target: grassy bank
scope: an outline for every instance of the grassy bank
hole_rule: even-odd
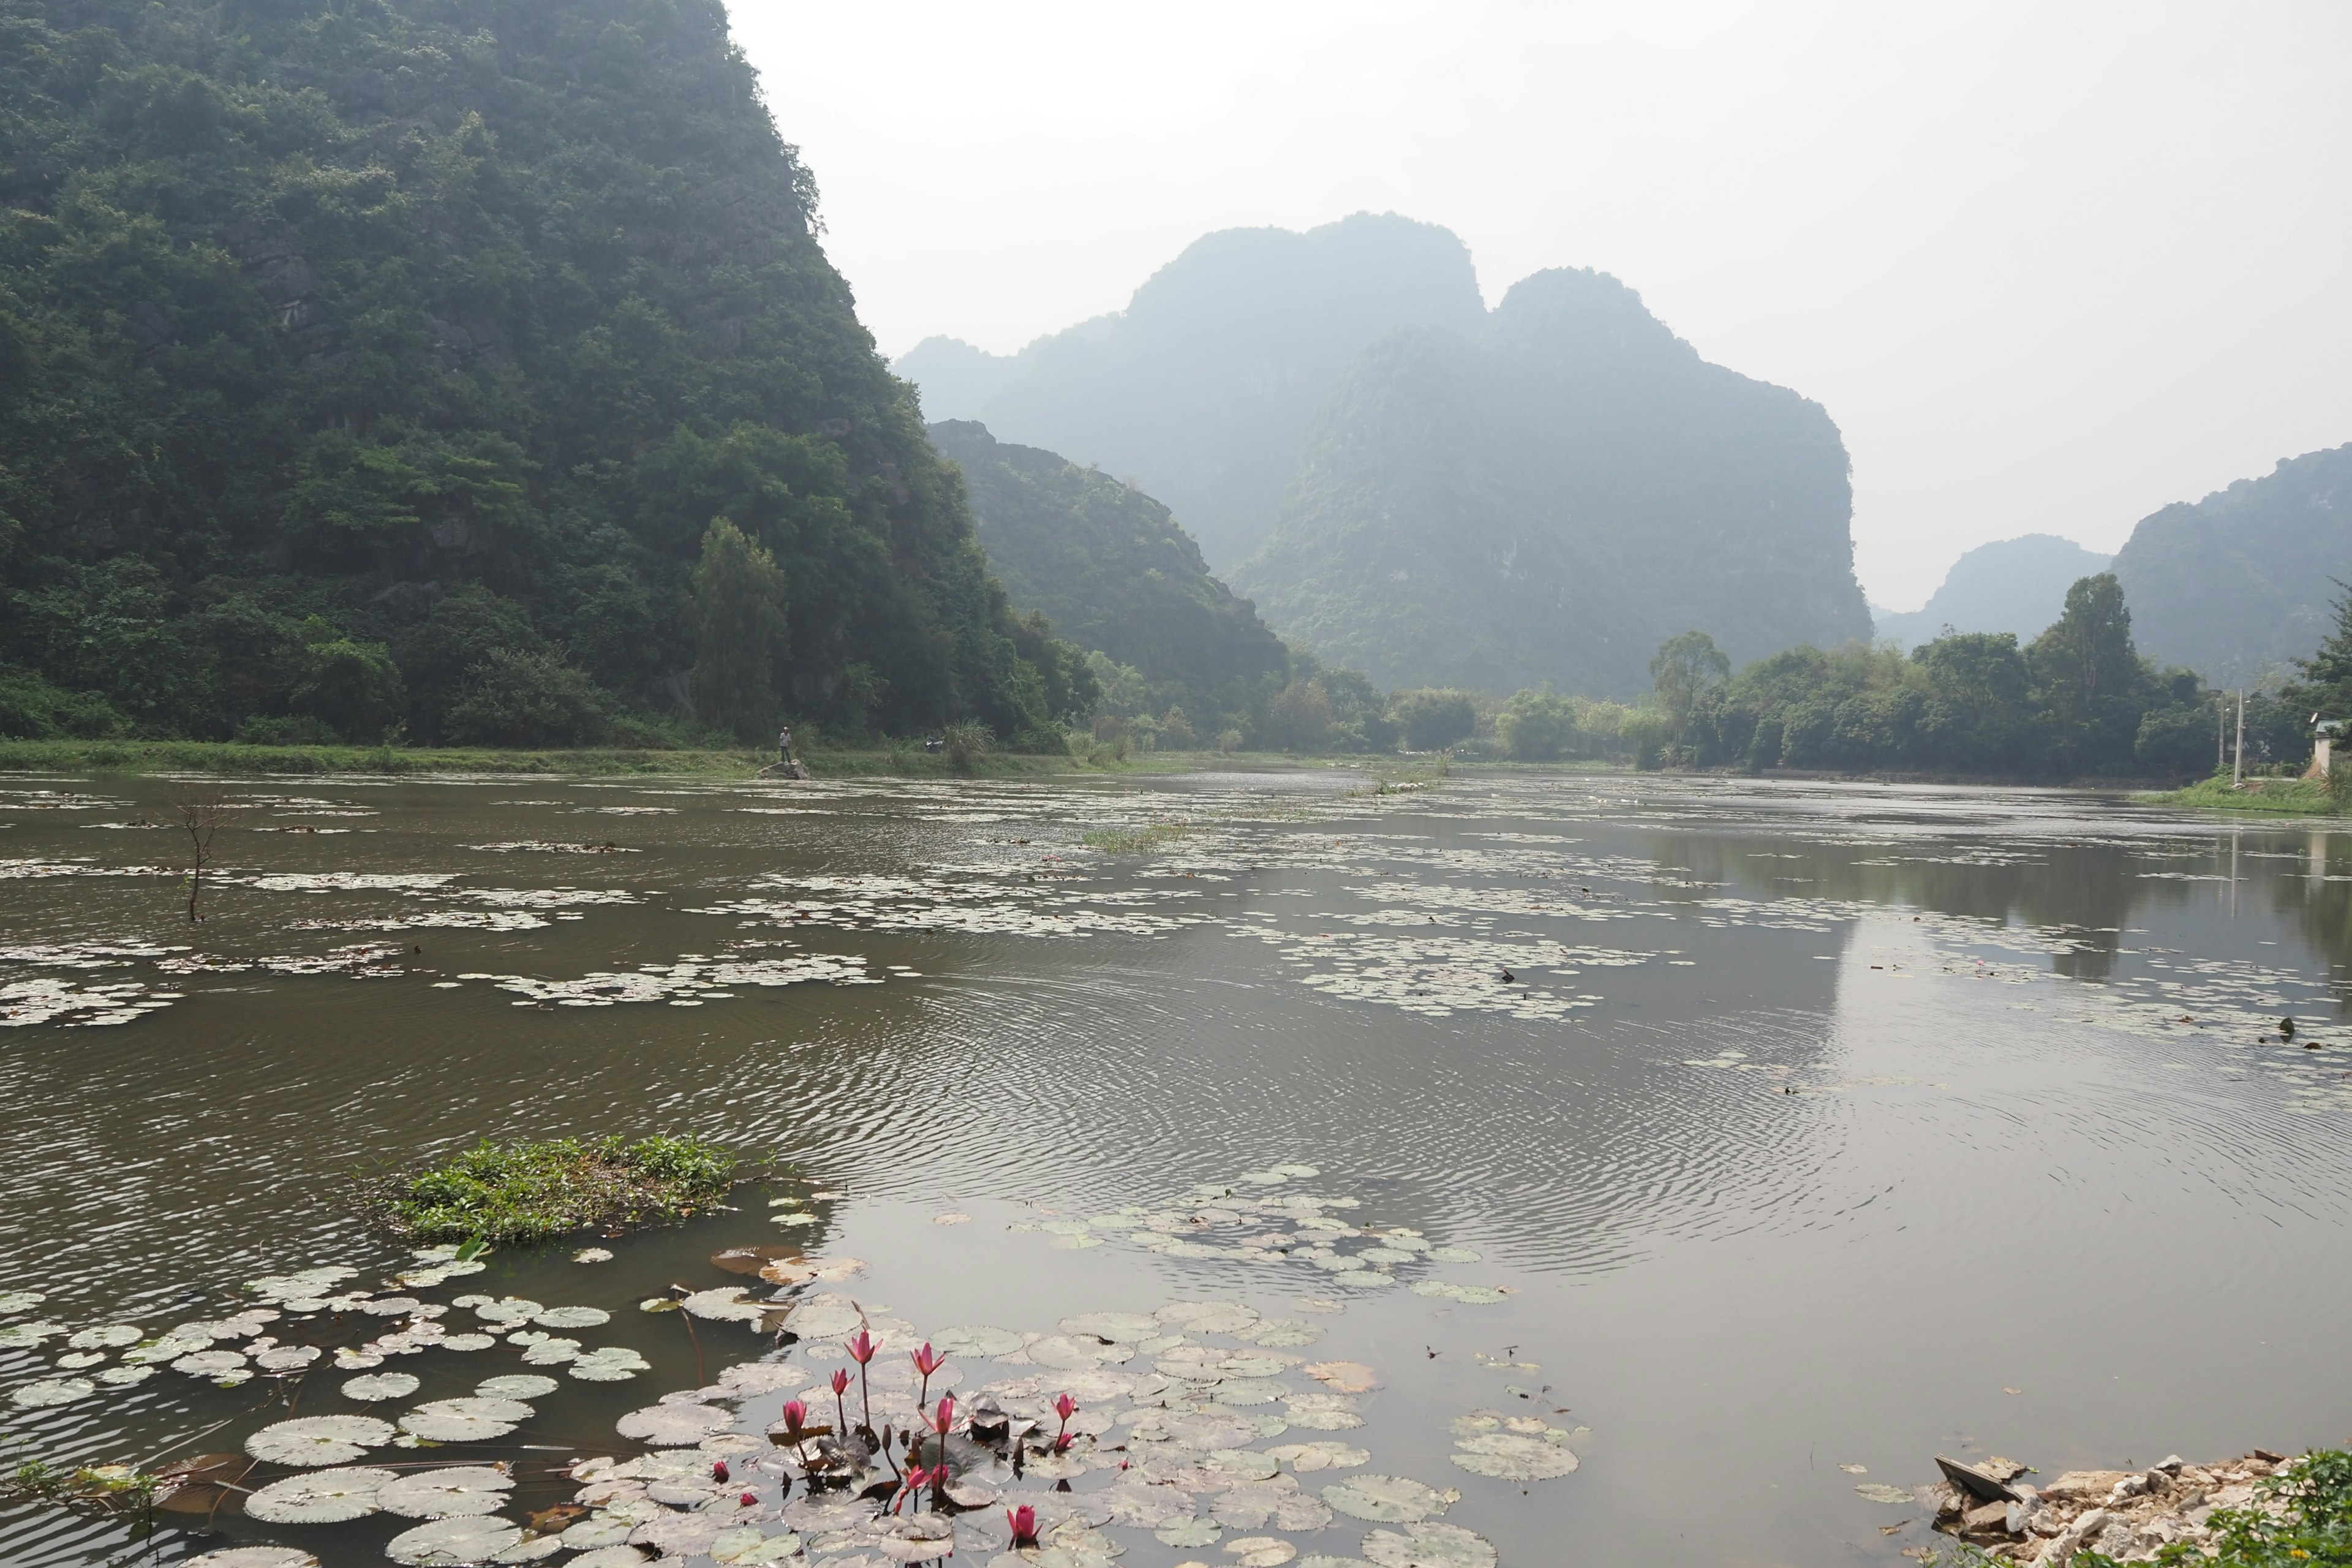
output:
[[[501,1147],[484,1142],[436,1168],[383,1184],[373,1195],[392,1228],[404,1238],[419,1241],[526,1242],[542,1240],[593,1226],[626,1228],[680,1220],[724,1198],[737,1173],[737,1159],[726,1148],[694,1138],[662,1135],[630,1143],[615,1137],[590,1143],[570,1139]]]
[[[2324,780],[2267,778],[2248,779],[2237,789],[2225,780],[2213,777],[2179,790],[2134,796],[2135,804],[2280,816],[2338,816],[2339,803]]]
[[[250,776],[293,774],[533,774],[585,777],[667,776],[750,778],[773,759],[773,753],[740,750],[519,750],[306,745],[278,746],[181,741],[0,741],[0,772],[68,772],[188,773]],[[947,777],[957,772],[944,755],[926,753],[919,744],[891,749],[819,749],[805,758],[819,778],[882,776]],[[1063,757],[998,752],[976,761],[968,771],[979,776],[1021,776],[1108,771]]]

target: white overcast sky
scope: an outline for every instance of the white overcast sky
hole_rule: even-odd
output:
[[[1185,4],[734,0],[732,17],[786,139],[800,145],[821,186],[827,247],[887,353],[944,332],[1000,352],[1124,303],[1136,286],[1203,232],[1240,226],[1311,226],[1358,210],[1393,211],[1449,226],[1470,246],[1488,302],[1534,269],[1569,264],[1613,272],[1707,358],[1820,400],[1842,427],[1854,467],[1858,573],[1874,602],[1916,608],[1965,548],[2035,531],[2112,552],[2147,511],[2267,471],[2279,458],[2352,440],[2352,5],[2347,0],[1748,4],[1721,0],[1609,5],[1185,0]]]

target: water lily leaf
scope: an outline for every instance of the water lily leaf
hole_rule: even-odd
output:
[[[1493,1544],[1466,1529],[1440,1522],[1410,1523],[1403,1532],[1378,1530],[1367,1534],[1362,1544],[1364,1557],[1379,1568],[1494,1568],[1499,1556]]]
[[[1368,1392],[1381,1386],[1377,1372],[1368,1365],[1356,1362],[1335,1361],[1307,1364],[1301,1369],[1335,1391],[1346,1394],[1359,1394]]]
[[[1316,1441],[1281,1447],[1265,1450],[1268,1458],[1290,1466],[1295,1471],[1303,1472],[1350,1468],[1368,1463],[1370,1456],[1368,1450],[1336,1441]]]
[[[600,1326],[610,1321],[610,1313],[603,1310],[583,1306],[572,1306],[548,1309],[533,1315],[530,1321],[538,1326],[557,1329],[578,1329]]]
[[[146,1337],[142,1330],[132,1324],[111,1324],[82,1330],[70,1336],[66,1342],[74,1350],[117,1349],[137,1344]]]
[[[460,1517],[435,1521],[394,1536],[383,1549],[389,1559],[408,1568],[470,1568],[522,1542],[520,1528],[493,1517]]]
[[[424,1304],[418,1298],[406,1296],[378,1297],[359,1301],[359,1310],[373,1316],[394,1317],[409,1315]]]
[[[1431,1247],[1427,1255],[1433,1260],[1453,1263],[1471,1263],[1483,1261],[1483,1255],[1474,1249],[1454,1246]]]
[[[559,1539],[551,1536],[539,1537],[526,1533],[519,1542],[492,1554],[487,1561],[491,1565],[500,1565],[539,1562],[558,1555],[565,1550]]]
[[[600,1247],[585,1247],[572,1254],[572,1261],[581,1264],[599,1263],[613,1260],[614,1254],[607,1249]]]
[[[1222,1529],[1211,1520],[1199,1517],[1187,1517],[1156,1528],[1153,1531],[1154,1537],[1165,1545],[1181,1548],[1204,1547],[1215,1543],[1222,1536]]]
[[[1158,1332],[1160,1323],[1153,1314],[1106,1311],[1084,1314],[1062,1319],[1058,1326],[1066,1335],[1087,1336],[1107,1341],[1133,1342]]]
[[[1285,1403],[1284,1415],[1291,1425],[1310,1430],[1331,1431],[1351,1429],[1364,1425],[1364,1417],[1356,1410],[1353,1397],[1336,1394],[1307,1394],[1293,1397]]]
[[[541,1303],[514,1297],[509,1297],[494,1301],[485,1300],[478,1302],[469,1302],[477,1315],[487,1322],[509,1326],[520,1324],[529,1321],[545,1309]]]
[[[13,1314],[28,1310],[48,1299],[43,1292],[25,1290],[0,1291],[0,1314]]]
[[[1492,1304],[1505,1300],[1508,1292],[1499,1288],[1468,1286],[1436,1280],[1421,1280],[1409,1287],[1412,1292],[1422,1296],[1449,1300],[1465,1304]]]
[[[48,1339],[67,1332],[67,1325],[44,1321],[11,1325],[0,1329],[0,1350],[8,1350],[37,1348]]]
[[[400,1426],[411,1435],[435,1442],[474,1442],[504,1436],[534,1414],[531,1405],[509,1399],[475,1396],[431,1401],[415,1407],[400,1418]]]
[[[366,1449],[381,1447],[394,1439],[394,1428],[379,1419],[355,1415],[332,1415],[292,1419],[262,1428],[247,1438],[244,1449],[257,1459],[306,1468],[346,1465],[363,1457]]]
[[[276,1347],[254,1355],[254,1364],[264,1372],[281,1374],[300,1371],[318,1360],[321,1352],[317,1347],[303,1345]]]
[[[770,1264],[797,1262],[801,1256],[794,1247],[778,1244],[757,1244],[732,1247],[711,1255],[709,1261],[714,1267],[730,1274],[758,1278]]]
[[[149,1365],[119,1365],[103,1370],[96,1374],[99,1383],[114,1385],[127,1385],[144,1381],[155,1375],[155,1368]]]
[[[785,1324],[804,1340],[831,1340],[853,1333],[865,1320],[856,1305],[845,1297],[828,1294],[811,1297],[793,1305]],[[941,1349],[947,1349],[939,1336],[932,1342]]]
[[[562,1531],[561,1538],[566,1549],[593,1552],[596,1549],[624,1544],[635,1528],[635,1521],[608,1516],[582,1521]],[[631,1561],[642,1563],[642,1558],[633,1555]]]
[[[1866,1500],[1885,1504],[1906,1505],[1914,1500],[1910,1492],[1903,1489],[1881,1483],[1865,1483],[1855,1486],[1854,1490]]]
[[[568,1561],[564,1568],[643,1568],[647,1560],[642,1553],[625,1544],[614,1544],[589,1551]]]
[[[64,1405],[87,1396],[96,1392],[96,1386],[90,1380],[76,1377],[37,1381],[16,1389],[11,1395],[12,1403],[21,1408],[44,1408]]]
[[[1214,1301],[1198,1302],[1177,1301],[1159,1309],[1153,1315],[1160,1323],[1181,1327],[1189,1332],[1235,1334],[1261,1321],[1259,1312],[1241,1303]]]
[[[548,1336],[538,1338],[529,1342],[521,1359],[526,1365],[560,1365],[577,1360],[581,1352],[580,1341],[568,1338]]]
[[[763,1568],[786,1562],[803,1551],[803,1542],[800,1535],[791,1532],[771,1536],[755,1528],[745,1527],[722,1531],[713,1541],[708,1553],[715,1562],[742,1568]]]
[[[441,1348],[462,1352],[472,1352],[491,1348],[497,1342],[492,1335],[468,1332],[445,1336],[436,1342]]]
[[[270,1545],[229,1548],[210,1552],[186,1562],[185,1568],[319,1568],[319,1561],[313,1554],[294,1548]]]
[[[365,1375],[350,1379],[341,1385],[341,1392],[346,1397],[362,1402],[375,1402],[404,1398],[416,1391],[421,1382],[415,1374],[396,1372]]]
[[[1578,1468],[1578,1458],[1567,1448],[1536,1437],[1504,1432],[1494,1432],[1460,1439],[1458,1450],[1452,1455],[1454,1464],[1475,1473],[1509,1480],[1529,1480],[1553,1478],[1574,1472]]]
[[[1322,1500],[1336,1511],[1366,1521],[1416,1522],[1442,1514],[1462,1494],[1451,1489],[1435,1489],[1408,1478],[1365,1474],[1323,1488]]]
[[[358,1519],[377,1511],[376,1499],[381,1488],[395,1479],[394,1472],[380,1468],[358,1468],[327,1469],[288,1477],[258,1489],[245,1499],[246,1515],[266,1523],[335,1523]]]
[[[216,1377],[244,1367],[247,1358],[236,1352],[207,1350],[181,1356],[171,1363],[173,1370],[192,1375]]]
[[[533,1399],[553,1392],[561,1385],[554,1378],[533,1374],[506,1374],[488,1378],[477,1385],[476,1395],[482,1397],[523,1400]]]
[[[689,1446],[732,1425],[731,1413],[713,1405],[683,1403],[652,1405],[625,1414],[614,1425],[619,1435],[656,1447]]]
[[[1296,1348],[1312,1343],[1321,1337],[1321,1330],[1302,1320],[1285,1318],[1270,1318],[1244,1329],[1233,1331],[1233,1337],[1268,1348]]]
[[[1297,1546],[1278,1537],[1269,1536],[1242,1537],[1226,1543],[1223,1550],[1234,1557],[1235,1568],[1280,1568],[1297,1555]]]
[[[637,1373],[650,1370],[650,1364],[637,1352],[623,1347],[606,1347],[583,1353],[566,1366],[568,1374],[576,1379],[593,1382],[622,1381],[634,1377]]]
[[[429,1520],[488,1515],[504,1506],[514,1485],[513,1478],[497,1467],[457,1467],[410,1473],[380,1487],[377,1504],[382,1510],[412,1519]]]
[[[709,1321],[757,1321],[769,1310],[765,1303],[742,1300],[747,1289],[743,1287],[726,1287],[696,1292],[679,1300],[679,1309],[693,1316]],[[803,1332],[803,1337],[820,1337]]]
[[[62,1370],[77,1371],[99,1364],[106,1361],[105,1352],[97,1351],[68,1352],[58,1357],[56,1365]]]
[[[1202,1468],[1214,1473],[1236,1476],[1247,1480],[1269,1480],[1277,1473],[1278,1464],[1270,1455],[1244,1448],[1221,1448],[1211,1451],[1202,1461]]]

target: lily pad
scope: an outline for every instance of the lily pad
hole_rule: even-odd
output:
[[[528,1342],[522,1360],[525,1365],[544,1366],[561,1365],[577,1360],[582,1352],[580,1341],[563,1337],[543,1336]]]
[[[1449,1300],[1464,1304],[1492,1304],[1504,1300],[1509,1292],[1497,1288],[1462,1285],[1441,1280],[1421,1280],[1409,1287],[1413,1293],[1426,1297]]]
[[[1356,1428],[1364,1425],[1364,1417],[1357,1411],[1353,1397],[1337,1394],[1303,1394],[1285,1402],[1283,1414],[1290,1424],[1308,1430],[1335,1431]]]
[[[363,1375],[347,1380],[341,1387],[345,1397],[362,1402],[376,1402],[404,1398],[418,1389],[421,1382],[415,1374],[395,1372]]]
[[[105,1361],[105,1352],[97,1351],[70,1352],[58,1357],[56,1363],[58,1368],[68,1371],[78,1371],[100,1364]]]
[[[1465,1528],[1438,1522],[1410,1523],[1402,1532],[1377,1530],[1367,1535],[1361,1546],[1366,1559],[1380,1568],[1493,1568],[1498,1561],[1497,1550],[1487,1541]]]
[[[553,1378],[534,1374],[506,1374],[488,1378],[477,1385],[477,1396],[522,1400],[537,1398],[555,1391],[561,1384]]]
[[[538,1326],[557,1329],[578,1329],[600,1326],[609,1322],[611,1314],[604,1310],[583,1306],[551,1308],[533,1315],[530,1321]]]
[[[467,1466],[410,1473],[384,1484],[378,1492],[378,1506],[385,1511],[411,1519],[433,1520],[492,1514],[504,1506],[516,1482],[505,1470],[495,1467]]]
[[[766,1303],[741,1300],[746,1292],[744,1287],[725,1287],[696,1292],[679,1300],[679,1308],[690,1315],[709,1321],[758,1321],[770,1309]],[[803,1337],[814,1337],[795,1325],[795,1332],[802,1332]]]
[[[21,1408],[43,1408],[65,1405],[96,1393],[96,1386],[90,1380],[76,1377],[37,1381],[16,1389],[11,1395],[12,1403]]]
[[[472,1352],[491,1348],[497,1342],[493,1336],[485,1333],[467,1332],[445,1336],[436,1342],[440,1348],[461,1352]]]
[[[28,1310],[46,1300],[47,1296],[41,1292],[24,1290],[0,1291],[0,1314],[13,1314]]]
[[[236,1352],[207,1350],[181,1356],[171,1363],[173,1370],[192,1375],[217,1377],[244,1368],[247,1358]]]
[[[245,1450],[257,1459],[299,1467],[344,1466],[363,1457],[366,1450],[392,1442],[395,1430],[384,1421],[355,1415],[296,1418],[262,1428],[247,1438]]]
[[[569,1375],[579,1380],[595,1382],[624,1381],[650,1369],[650,1364],[635,1351],[623,1347],[605,1347],[583,1353],[566,1367]]]
[[[37,1348],[48,1339],[67,1332],[66,1325],[45,1321],[10,1325],[0,1329],[0,1350],[11,1350]]]
[[[1914,1500],[1911,1493],[1903,1489],[1881,1483],[1865,1483],[1855,1486],[1854,1490],[1866,1500],[1885,1504],[1907,1505]]]
[[[608,1249],[598,1247],[586,1247],[574,1253],[572,1261],[582,1264],[600,1263],[613,1260],[614,1254]]]
[[[1335,1391],[1345,1394],[1359,1394],[1368,1392],[1381,1386],[1378,1373],[1370,1366],[1360,1363],[1338,1361],[1307,1364],[1301,1369]]]
[[[785,1563],[801,1552],[804,1542],[799,1534],[769,1535],[755,1528],[742,1527],[719,1532],[707,1552],[715,1562],[739,1568],[763,1568]]]
[[[1181,1548],[1195,1548],[1214,1544],[1221,1537],[1223,1530],[1212,1521],[1199,1517],[1189,1517],[1159,1527],[1153,1531],[1154,1537],[1165,1545]]]
[[[383,1549],[389,1559],[408,1568],[470,1568],[522,1542],[521,1529],[496,1517],[459,1517],[435,1521],[394,1537]]]
[[[1273,1536],[1252,1536],[1240,1538],[1226,1543],[1222,1550],[1234,1557],[1235,1568],[1278,1568],[1291,1562],[1297,1554],[1296,1546],[1281,1538]]]
[[[1322,1489],[1323,1500],[1336,1511],[1362,1520],[1388,1522],[1417,1522],[1444,1513],[1462,1494],[1451,1489],[1438,1489],[1411,1479],[1374,1474],[1355,1477]]]
[[[68,1347],[77,1350],[117,1349],[137,1344],[146,1337],[142,1330],[132,1324],[110,1324],[79,1331],[67,1340]]]
[[[615,1544],[591,1550],[568,1561],[564,1568],[643,1568],[647,1560],[642,1553],[625,1544]]]
[[[151,1365],[117,1365],[97,1373],[97,1380],[100,1383],[112,1385],[130,1385],[144,1381],[155,1375],[155,1368]]]
[[[285,1374],[302,1370],[317,1360],[321,1352],[317,1347],[303,1345],[276,1347],[254,1355],[254,1364],[262,1371],[276,1374]]]
[[[400,1417],[400,1427],[415,1436],[436,1442],[466,1442],[488,1440],[510,1434],[518,1424],[534,1414],[531,1405],[509,1399],[476,1396],[431,1401],[417,1406]]]
[[[785,1325],[804,1340],[830,1340],[854,1333],[864,1321],[856,1307],[845,1298],[828,1295],[814,1296],[793,1306]],[[950,1331],[933,1338],[935,1346],[950,1353],[958,1352],[946,1342],[948,1336],[960,1331]]]
[[[371,1468],[325,1469],[282,1479],[255,1490],[244,1500],[247,1516],[266,1523],[336,1523],[355,1520],[375,1512],[380,1489],[397,1479],[393,1471]]]
[[[681,1447],[698,1443],[704,1438],[732,1425],[731,1414],[716,1406],[698,1404],[667,1404],[648,1406],[623,1415],[614,1425],[618,1434],[656,1447]]]
[[[1368,1463],[1370,1456],[1368,1450],[1336,1441],[1315,1441],[1265,1449],[1266,1456],[1302,1473],[1332,1468],[1352,1468]]]
[[[1077,1315],[1061,1320],[1059,1326],[1065,1334],[1089,1336],[1108,1341],[1132,1342],[1159,1332],[1160,1321],[1152,1314],[1105,1311]]]
[[[293,1548],[270,1545],[229,1548],[207,1553],[186,1563],[184,1568],[319,1568],[318,1559],[310,1553]]]
[[[1506,1432],[1494,1432],[1460,1439],[1458,1449],[1451,1456],[1454,1463],[1467,1470],[1496,1479],[1522,1481],[1554,1478],[1572,1473],[1578,1468],[1578,1458],[1566,1447],[1539,1438]]]

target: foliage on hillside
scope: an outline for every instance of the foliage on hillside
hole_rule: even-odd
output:
[[[1964,632],[2010,632],[2026,640],[2060,614],[2065,591],[2076,580],[2108,570],[2114,558],[2089,551],[2074,542],[2050,534],[2030,534],[1978,546],[1961,554],[1920,611],[1878,615],[1873,634],[1878,639],[1895,641],[1905,652],[1949,630]]]
[[[976,718],[1006,737],[1045,736],[1062,706],[1087,706],[1078,656],[1013,615],[983,565],[953,471],[929,449],[910,388],[888,375],[815,237],[814,181],[772,123],[717,0],[361,0],[331,7],[262,0],[0,0],[0,663],[14,666],[10,724],[40,731],[373,741],[400,725],[420,741],[660,742],[714,652],[694,576],[712,520],[724,517],[772,566],[769,694],[782,712],[853,732]],[[755,679],[745,700],[707,715],[740,731],[762,709]]]
[[[1817,404],[1704,362],[1612,277],[1556,269],[1518,283],[1474,338],[1446,331],[1402,331],[1366,353],[1324,406],[1267,548],[1234,575],[1284,638],[1391,685],[1441,685],[1503,692],[1548,681],[1585,692],[1631,697],[1646,684],[1646,659],[1664,638],[1694,625],[1711,628],[1736,658],[1869,636],[1870,617],[1852,570],[1847,459],[1836,427]]]
[[[1045,615],[1062,637],[1140,672],[1150,688],[1135,707],[1156,715],[1179,706],[1193,729],[1214,734],[1264,707],[1288,684],[1287,651],[1251,608],[1209,574],[1197,545],[1165,506],[1141,491],[1043,449],[998,441],[978,422],[946,421],[929,426],[934,447],[961,468],[982,548],[1015,606]]]
[[[1399,327],[1424,323],[1474,332],[1485,312],[1468,248],[1449,230],[1391,215],[1360,214],[1301,233],[1268,228],[1223,230],[1199,238],[1138,289],[1125,310],[1034,342],[1015,356],[994,356],[941,340],[927,341],[899,362],[901,372],[921,381],[930,418],[982,418],[1000,437],[1045,447],[1132,481],[1174,509],[1214,569],[1225,574],[1263,543],[1318,408],[1348,366],[1369,344]]]
[[[2135,606],[2140,640],[2159,660],[2193,666],[2223,685],[2251,685],[2313,650],[2330,625],[2329,605],[2338,582],[2352,582],[2352,444],[2281,461],[2269,476],[2239,481],[2197,502],[2170,505],[2141,521],[2113,563]]]

